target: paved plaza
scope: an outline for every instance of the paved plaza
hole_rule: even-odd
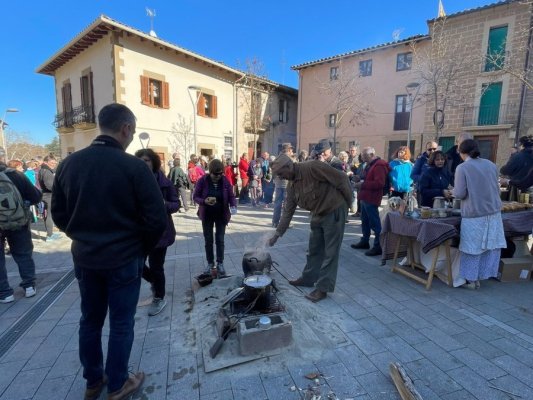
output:
[[[193,278],[205,265],[200,221],[192,210],[174,217],[178,233],[176,243],[168,250],[166,264],[168,306],[160,315],[148,318],[146,305],[150,298],[149,285],[143,281],[135,329],[135,339],[130,361],[132,371],[140,369],[147,373],[143,388],[133,399],[224,400],[275,400],[311,398],[306,390],[311,383],[324,399],[400,399],[389,375],[389,362],[399,362],[404,366],[424,399],[533,399],[533,282],[515,283],[483,282],[481,290],[451,289],[437,279],[428,293],[423,286],[390,271],[390,266],[381,266],[380,258],[369,258],[348,246],[360,237],[360,221],[352,219],[347,225],[342,249],[336,290],[325,300],[316,304],[305,301],[305,310],[315,314],[315,331],[335,325],[335,338],[323,331],[322,352],[288,349],[280,354],[205,374],[200,339],[203,333],[192,317],[194,306]],[[26,300],[20,287],[15,290],[16,302],[0,305],[0,335],[16,337],[0,358],[0,400],[47,399],[82,399],[85,386],[78,357],[79,290],[71,272],[70,242],[67,238],[48,244],[36,236],[45,233],[35,228],[35,255],[38,277],[37,296]],[[270,226],[272,210],[241,207],[228,228],[226,235],[226,269],[229,274],[240,274],[243,250],[259,245],[273,230]],[[292,227],[270,252],[285,276],[297,277],[304,265],[309,230],[307,213],[299,211],[293,220]],[[284,290],[300,300],[304,295],[287,285],[285,279],[273,270],[272,275]],[[14,288],[20,281],[14,260],[7,256],[10,281]],[[318,386],[304,376],[312,372],[319,374]],[[12,329],[25,320],[27,327],[16,332]],[[62,278],[63,289],[59,290],[56,283]],[[299,338],[295,335],[293,347],[297,347]],[[287,359],[286,354],[300,354]]]

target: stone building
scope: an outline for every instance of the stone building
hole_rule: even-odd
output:
[[[186,160],[191,153],[237,159],[239,154],[253,151],[249,144],[258,143],[257,151],[266,150],[275,153],[281,143],[290,141],[295,145],[297,90],[259,77],[265,88],[261,95],[266,98],[258,116],[265,122],[264,127],[256,136],[247,133],[241,116],[247,112],[238,99],[250,97],[252,91],[241,84],[248,74],[145,33],[105,16],[101,16],[38,68],[37,72],[55,77],[55,85],[57,114],[54,122],[60,137],[63,157],[87,146],[99,132],[96,117],[103,106],[112,102],[122,103],[130,107],[137,117],[137,136],[127,150],[132,153],[143,146],[153,148],[161,157],[164,165],[170,160],[171,154],[177,152]]]
[[[322,137],[333,137],[335,132],[341,150],[354,142],[375,147],[378,153],[387,158],[397,146],[405,143],[410,128],[411,146],[416,154],[423,149],[425,142],[437,138],[443,150],[450,149],[460,131],[469,131],[479,142],[483,156],[501,164],[507,160],[510,148],[520,136],[533,132],[533,95],[519,75],[529,75],[529,86],[533,82],[528,59],[531,30],[532,5],[518,0],[508,0],[452,14],[428,21],[428,34],[405,39],[297,65],[291,68],[299,72],[298,145],[305,149]],[[368,93],[358,103],[369,110],[353,124],[346,121],[335,127],[335,122],[344,110],[341,106],[337,111],[334,106],[338,101],[337,92],[328,93],[324,89],[324,79],[336,80],[343,71],[352,75],[358,90]],[[431,79],[438,75],[450,74],[450,79],[439,78],[437,91],[432,91]]]

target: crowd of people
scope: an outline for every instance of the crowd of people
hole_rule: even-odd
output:
[[[239,206],[272,208],[271,226],[275,229],[267,243],[272,247],[287,231],[297,207],[310,212],[310,232],[306,264],[300,276],[288,282],[295,286],[314,287],[306,297],[313,302],[321,301],[335,289],[340,249],[348,217],[361,218],[362,237],[350,246],[370,257],[383,254],[380,242],[381,224],[379,209],[385,197],[418,198],[420,206],[431,206],[436,197],[461,199],[460,270],[468,288],[479,289],[481,280],[496,276],[501,249],[506,247],[501,214],[500,185],[510,186],[509,193],[528,190],[533,184],[533,136],[520,138],[520,146],[499,172],[494,162],[481,158],[477,142],[466,133],[459,135],[454,147],[443,153],[435,141],[426,142],[425,150],[414,160],[409,147],[400,145],[390,156],[390,161],[380,158],[373,147],[351,146],[335,155],[329,139],[320,140],[309,154],[304,150],[296,154],[291,143],[283,143],[277,156],[264,152],[250,160],[246,152],[237,161],[193,154],[183,163],[179,154],[173,154],[170,173],[164,174],[160,157],[152,149],[140,149],[132,156],[125,151],[132,141],[136,130],[136,119],[131,109],[119,104],[108,104],[99,112],[98,121],[101,133],[88,147],[70,155],[59,164],[53,155],[27,162],[5,159],[5,152],[0,155],[0,232],[18,266],[26,298],[36,295],[30,224],[37,215],[43,217],[49,242],[57,239],[53,223],[72,240],[72,255],[81,297],[81,314],[79,336],[79,353],[86,385],[85,399],[97,399],[106,385],[110,400],[126,399],[137,390],[144,380],[144,372],[128,372],[128,365],[134,334],[135,316],[142,278],[149,283],[154,297],[147,313],[151,316],[159,314],[166,307],[164,262],[168,247],[175,242],[176,233],[171,214],[195,209],[202,224],[206,262],[204,273],[224,278],[224,239],[227,226]],[[5,264],[5,247],[0,245],[0,303],[14,302],[13,289],[9,286]],[[102,330],[108,311],[110,331],[105,366],[102,347]]]

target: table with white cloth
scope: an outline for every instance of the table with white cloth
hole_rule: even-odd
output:
[[[381,244],[383,249],[382,266],[388,260],[392,260],[392,270],[424,284],[428,291],[431,287],[434,275],[438,277],[450,286],[458,287],[466,281],[459,276],[460,253],[456,247],[452,247],[452,241],[458,244],[461,221],[461,217],[457,216],[444,218],[414,219],[402,216],[399,212],[389,212],[383,219],[382,223]],[[522,237],[531,234],[533,226],[533,210],[502,213],[505,237]],[[415,267],[424,270],[428,275],[424,278],[415,273]],[[405,257],[401,265],[397,259]]]

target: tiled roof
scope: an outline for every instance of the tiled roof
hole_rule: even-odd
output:
[[[420,41],[430,39],[430,35],[424,35],[420,35],[416,35],[400,40],[386,43],[362,49],[352,51],[312,61],[290,67],[294,70],[301,69],[315,65],[321,64],[327,62],[357,55],[359,54],[373,51],[389,47],[392,47],[407,43],[414,41]]]

